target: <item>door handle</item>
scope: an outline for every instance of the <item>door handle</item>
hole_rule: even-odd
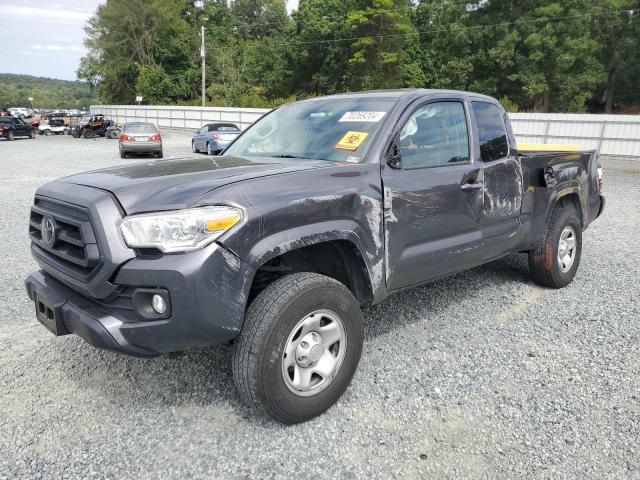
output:
[[[479,190],[483,188],[483,183],[479,182],[475,182],[471,183],[466,183],[461,186],[461,190],[466,191],[474,191]]]

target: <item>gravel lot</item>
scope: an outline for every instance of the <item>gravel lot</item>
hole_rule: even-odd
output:
[[[530,282],[524,255],[514,256],[396,296],[366,312],[366,341],[360,367],[353,384],[338,404],[323,416],[303,425],[284,427],[257,416],[242,406],[231,382],[229,349],[215,348],[191,352],[181,357],[140,360],[91,348],[74,336],[55,338],[37,323],[22,281],[36,266],[29,253],[27,235],[28,212],[36,187],[51,179],[83,170],[146,160],[119,160],[115,140],[84,140],[63,136],[0,142],[0,305],[0,479],[7,478],[390,478],[441,478],[481,477],[498,478],[640,478],[640,262],[638,232],[640,221],[640,162],[619,160],[606,162],[607,213],[585,233],[582,263],[574,283],[561,291],[543,289]],[[189,135],[169,131],[164,135],[165,157],[190,154]]]

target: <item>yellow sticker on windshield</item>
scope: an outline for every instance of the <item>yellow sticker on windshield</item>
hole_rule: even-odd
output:
[[[338,149],[353,151],[357,150],[364,141],[368,135],[368,133],[364,132],[348,131],[336,145],[335,148]]]

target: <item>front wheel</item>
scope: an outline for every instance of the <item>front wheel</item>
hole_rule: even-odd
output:
[[[324,412],[336,402],[347,388],[356,370],[361,355],[363,340],[362,314],[357,300],[343,284],[329,277],[312,273],[296,273],[280,278],[261,292],[248,309],[241,334],[235,348],[232,365],[235,384],[244,402],[281,422],[289,424],[306,421]]]
[[[7,140],[12,141],[15,139],[15,135],[13,131],[9,131],[7,135]]]
[[[92,138],[94,136],[92,131],[90,130],[84,130],[82,136],[86,139]]]
[[[564,208],[557,206],[552,213],[544,238],[538,248],[529,252],[529,264],[532,277],[535,282],[541,285],[553,288],[561,288],[571,283],[577,271],[581,259],[582,243],[582,227],[575,208]]]
[[[29,138],[31,139],[35,139],[36,137],[35,131],[33,130],[31,130],[29,134]]]
[[[199,151],[197,147],[196,146],[194,141],[192,141],[192,152],[195,153],[199,153]]]

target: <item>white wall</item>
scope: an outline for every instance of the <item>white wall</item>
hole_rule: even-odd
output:
[[[640,157],[640,116],[628,115],[553,114],[515,113],[509,115],[518,141],[524,143],[542,143],[579,144],[581,148],[587,150],[594,149],[599,150],[601,154]]]
[[[160,127],[178,128],[195,130],[207,123],[225,121],[237,124],[241,129],[245,129],[269,110],[263,109],[230,108],[224,107],[194,107],[160,106],[116,105],[92,105],[90,109],[92,113],[101,113],[119,123],[139,121],[149,121]]]
[[[598,149],[601,154],[640,157],[640,116],[626,115],[549,114],[515,113],[510,115],[517,140],[522,143],[544,143],[579,144],[582,149]],[[221,121],[236,123],[243,130],[269,110],[240,108],[214,107],[145,106],[129,105],[95,105],[91,107],[91,113],[101,113],[120,123],[132,121],[150,121],[161,127],[188,129],[196,130],[206,123]]]

